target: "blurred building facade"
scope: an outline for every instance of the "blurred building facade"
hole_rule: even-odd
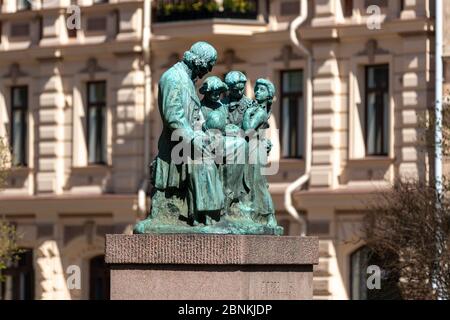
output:
[[[280,167],[277,173],[268,177],[279,220],[289,235],[300,235],[302,225],[288,213],[284,201],[287,188],[306,172],[308,155],[311,163],[306,183],[292,193],[293,207],[307,222],[307,234],[320,236],[320,263],[314,270],[314,298],[319,299],[370,299],[364,280],[367,252],[360,238],[361,218],[370,199],[402,174],[428,180],[430,160],[417,143],[419,114],[434,103],[433,30],[433,0],[320,0],[306,1],[305,21],[290,33],[291,23],[301,15],[302,1],[276,0],[219,1],[214,7],[211,1],[194,1],[205,5],[193,10],[193,1],[105,1],[79,0],[82,28],[74,32],[65,25],[70,0],[36,1],[30,8],[24,1],[4,0],[1,7],[0,79],[0,136],[8,136],[14,155],[14,166],[5,189],[0,192],[0,214],[16,224],[24,235],[21,246],[29,249],[22,260],[30,263],[12,270],[10,280],[0,292],[3,297],[32,297],[36,299],[84,299],[105,297],[108,293],[107,276],[102,260],[105,233],[131,232],[132,225],[148,211],[149,204],[146,200],[148,164],[156,154],[161,124],[156,104],[158,79],[167,68],[180,59],[194,41],[206,40],[216,47],[220,58],[212,74],[222,76],[231,70],[243,70],[248,77],[247,94],[251,97],[256,78],[272,79],[278,90],[271,120],[271,135],[274,145],[270,159]],[[73,265],[79,266],[82,274],[81,289],[72,289],[66,285]],[[309,120],[312,127],[311,145],[307,142],[306,124]],[[312,104],[312,116],[307,110]]]

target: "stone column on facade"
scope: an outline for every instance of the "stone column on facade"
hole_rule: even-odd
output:
[[[44,300],[65,300],[71,298],[66,282],[64,269],[62,264],[60,252],[56,241],[50,239],[41,243],[39,247],[35,250],[36,254],[37,278],[36,284],[37,282],[36,298]]]
[[[337,20],[337,16],[336,11],[338,7],[335,0],[314,0],[314,12],[315,14],[311,22],[312,26],[316,26],[331,25],[335,24]]]
[[[423,48],[430,48],[431,42],[427,35],[413,34],[409,35],[403,35],[403,55],[396,69],[396,74],[402,74],[401,79],[394,79],[395,83],[394,86],[400,108],[396,112],[396,119],[395,136],[399,138],[398,143],[394,152],[397,156],[398,166],[398,173],[402,176],[407,176],[416,178],[427,179],[426,175],[426,171],[428,160],[425,152],[418,142],[420,134],[420,121],[425,115],[426,109],[434,104],[432,91],[433,83],[429,67],[431,64],[431,56],[429,51]]]
[[[40,33],[41,38],[39,40],[38,45],[42,46],[53,45],[59,45],[61,42],[62,30],[66,28],[64,16],[65,10],[55,11],[51,13],[46,14],[40,17],[40,22],[41,26],[35,29],[35,33]]]
[[[345,117],[340,116],[341,100],[341,82],[336,54],[338,44],[332,41],[328,42],[320,42],[313,45],[314,66],[313,85],[313,122],[312,126],[313,136],[311,177],[310,186],[313,188],[320,187],[332,188],[337,185],[337,174],[340,163],[340,150],[342,137],[339,129],[340,119]]]
[[[144,139],[144,72],[139,68],[140,64],[140,59],[139,55],[131,53],[129,54],[120,54],[115,57],[116,65],[114,86],[112,90],[113,94],[113,101],[110,102],[111,108],[113,131],[113,156],[115,164],[113,173],[115,181],[116,192],[134,192],[138,187],[143,176],[143,163],[144,147],[143,143]]]
[[[37,174],[36,189],[38,193],[61,193],[64,181],[64,161],[65,141],[68,130],[65,131],[64,120],[65,99],[61,74],[61,60],[56,58],[39,59],[39,72],[37,97],[39,101],[39,107],[36,126],[37,128],[37,138],[38,148],[37,155],[38,161],[36,170]]]
[[[429,13],[430,7],[430,3],[434,2],[435,1],[423,0],[402,0],[404,1],[404,5],[403,10],[401,14],[401,18],[404,19],[414,19],[420,17],[425,17],[430,14]]]

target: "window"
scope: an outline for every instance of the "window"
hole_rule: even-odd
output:
[[[11,88],[11,137],[10,143],[13,157],[12,161],[14,166],[27,166],[27,154],[26,150],[27,142],[27,135],[28,95],[28,86],[18,86]]]
[[[40,16],[36,19],[38,19],[38,28],[39,32],[38,35],[38,39],[39,43],[43,38],[44,30],[44,21],[42,16]]]
[[[23,250],[23,252],[19,254],[19,259],[2,271],[2,275],[5,277],[5,281],[0,282],[0,300],[30,300],[34,299],[34,279],[33,256],[33,250]]]
[[[89,300],[109,300],[110,296],[110,278],[109,269],[104,261],[104,255],[100,255],[102,256],[97,256],[91,259],[89,264],[90,266],[90,276]]]
[[[381,7],[387,7],[388,5],[388,0],[365,0],[365,8],[370,7],[368,6],[375,5]]]
[[[106,164],[106,82],[102,81],[97,81],[87,83],[87,91],[88,95],[87,100],[87,127],[88,149],[88,160],[89,164]]]
[[[120,14],[120,10],[115,10],[114,13],[115,29],[115,36],[117,36],[120,32],[120,25],[121,19]]]
[[[390,257],[382,259],[367,247],[363,246],[351,254],[350,259],[351,266],[350,283],[351,300],[398,300],[402,299],[398,285],[399,279],[399,275],[393,272],[387,270],[386,266],[393,260],[390,259],[396,259],[396,257]],[[376,289],[370,290],[367,286],[368,274],[366,269],[370,266],[378,266],[380,269],[380,289]]]
[[[105,17],[88,17],[87,19],[87,23],[86,30],[90,32],[99,32],[106,31],[107,27],[107,18]]]
[[[282,153],[284,158],[302,158],[304,146],[303,133],[304,125],[303,81],[303,70],[291,70],[281,72],[281,131]]]
[[[343,3],[343,13],[344,17],[352,17],[353,15],[353,9],[354,5],[353,0],[344,0]]]
[[[31,10],[31,1],[27,0],[17,0],[16,5],[17,3],[17,11],[30,10]]]
[[[298,15],[300,11],[300,6],[299,1],[284,1],[286,2],[281,2],[280,7],[280,12],[281,16],[285,16]]]
[[[11,23],[10,32],[10,36],[13,37],[29,37],[30,33],[30,26],[28,22],[19,22],[17,23]]]
[[[365,88],[365,137],[366,155],[373,156],[388,156],[389,126],[389,65],[377,65],[375,66],[367,66],[365,74],[366,83]]]

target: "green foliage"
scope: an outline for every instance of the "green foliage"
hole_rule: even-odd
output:
[[[241,13],[245,13],[256,10],[255,3],[247,0],[224,0],[223,2],[223,6],[225,11],[230,11],[234,13],[237,12]]]
[[[164,16],[168,16],[176,14],[205,14],[205,15],[217,13],[221,11],[221,9],[217,1],[213,0],[197,0],[193,1],[188,1],[172,2],[160,1],[158,4],[158,13]],[[223,5],[223,11],[230,13],[240,13],[242,14],[255,11],[256,7],[255,2],[247,0],[224,0]]]
[[[6,141],[4,138],[0,137],[0,190],[2,186],[4,186],[8,171],[9,166],[10,168],[11,162],[11,158],[8,146]]]
[[[18,260],[18,255],[21,251],[17,245],[18,239],[18,235],[15,227],[6,221],[0,219],[0,282],[5,280],[3,276],[2,277],[1,271],[11,264]]]
[[[198,1],[183,1],[175,3],[171,2],[167,2],[161,1],[158,5],[158,12],[163,15],[168,16],[174,14],[179,14],[192,12],[195,13],[202,13],[200,12],[213,13],[219,11],[219,6],[217,2],[213,0],[200,0]]]
[[[9,265],[14,262],[18,259],[18,255],[20,251],[17,244],[18,236],[16,229],[13,225],[4,220],[0,220],[0,278],[0,282],[4,280],[1,274],[1,271]],[[0,137],[0,188],[4,185],[7,174],[10,167],[10,161],[11,157],[9,151],[6,140]]]

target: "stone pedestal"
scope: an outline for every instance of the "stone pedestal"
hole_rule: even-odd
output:
[[[168,234],[164,235],[145,234],[141,235],[106,235],[106,261],[111,267],[111,300],[130,299],[149,300],[154,299],[193,300],[202,299],[206,300],[287,299],[312,299],[313,289],[313,265],[318,263],[318,238],[308,237],[213,235],[189,234]]]

